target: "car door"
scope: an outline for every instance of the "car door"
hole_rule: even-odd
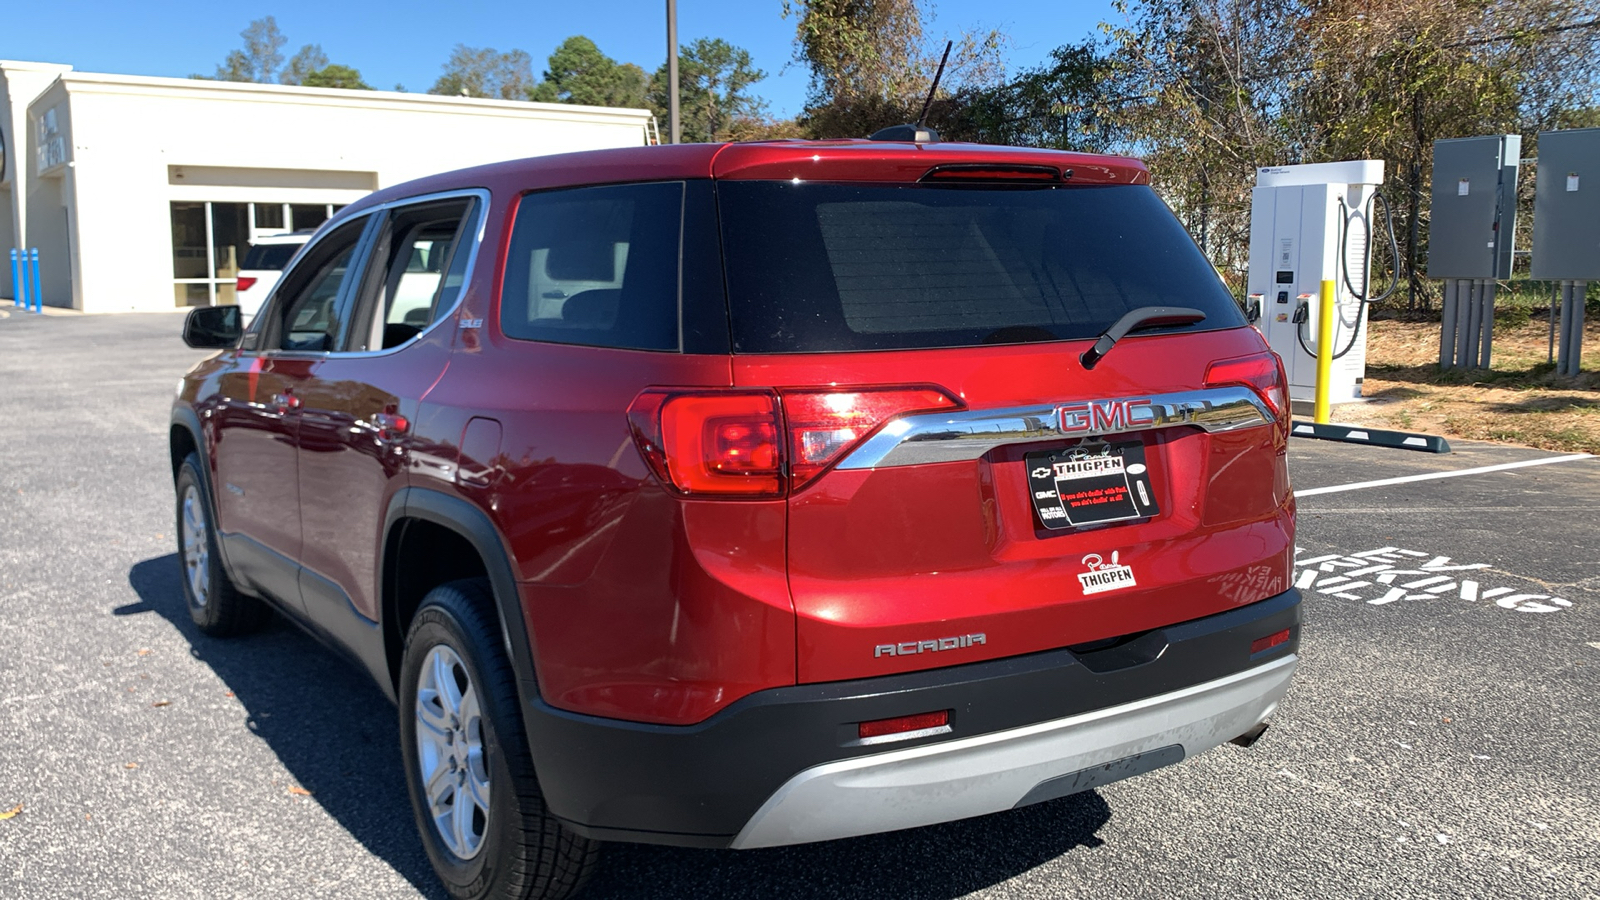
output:
[[[387,207],[376,225],[359,289],[343,315],[341,347],[315,359],[291,378],[300,409],[298,476],[303,537],[301,593],[312,621],[359,655],[381,661],[382,641],[376,627],[379,617],[379,549],[389,499],[405,485],[410,424],[423,395],[439,379],[448,361],[453,334],[431,325],[454,306],[475,235],[476,196],[450,196]]]
[[[297,447],[300,399],[294,391],[306,367],[334,337],[327,332],[341,297],[348,293],[347,275],[368,223],[364,217],[328,232],[285,275],[284,288],[242,342],[231,370],[222,375],[213,418],[212,456],[219,532],[234,574],[254,589],[265,592],[291,608],[301,609],[297,563],[302,549]]]

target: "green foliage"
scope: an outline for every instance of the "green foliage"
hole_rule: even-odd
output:
[[[306,84],[309,75],[328,66],[330,61],[319,44],[306,44],[291,57],[279,76],[279,82],[288,85],[299,85]]]
[[[926,36],[923,19],[932,17],[928,0],[783,0],[784,16],[796,18],[795,59],[810,70],[810,96],[801,123],[808,136],[817,138],[862,137],[883,127],[912,121],[921,109],[945,48],[945,40]],[[999,31],[975,29],[957,35],[935,107],[948,112],[964,105],[957,97],[977,96],[1002,84],[1005,38]],[[930,125],[939,122],[930,111]]]
[[[331,64],[307,74],[303,82],[304,86],[315,87],[366,90],[373,90],[372,86],[364,82],[358,70],[338,64]]]
[[[766,73],[754,67],[749,52],[719,39],[701,38],[680,48],[679,67],[680,131],[683,142],[706,142],[736,139],[762,130],[766,104],[751,92],[752,86],[766,77]],[[669,101],[668,67],[664,63],[650,80],[648,100],[658,119],[666,120]]]
[[[217,66],[213,80],[262,83],[272,83],[283,61],[281,50],[287,40],[279,29],[274,17],[270,15],[251,22],[240,34],[244,41],[244,48],[229,52],[223,63]]]
[[[524,51],[516,49],[503,53],[490,48],[474,48],[458,43],[453,49],[449,59],[442,67],[444,71],[429,90],[429,94],[512,100],[526,100],[533,85],[530,55]]]
[[[1021,72],[1009,82],[994,87],[963,92],[948,104],[935,104],[929,118],[947,139],[1104,153],[1112,144],[1112,134],[1102,102],[1102,83],[1108,74],[1106,63],[1091,41],[1057,48],[1044,65]]]
[[[619,63],[603,53],[591,39],[578,35],[567,38],[548,58],[548,66],[541,81],[530,90],[529,99],[541,102],[555,102],[608,107],[642,108],[645,104],[647,80],[644,70],[633,63]]]

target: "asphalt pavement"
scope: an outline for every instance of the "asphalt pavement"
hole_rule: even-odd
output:
[[[912,831],[792,848],[734,853],[611,844],[585,898],[839,898],[1600,897],[1600,458],[1571,459],[1439,478],[1435,475],[1553,459],[1563,454],[1486,444],[1460,444],[1448,456],[1294,439],[1290,463],[1300,499],[1298,581],[1307,593],[1304,663],[1268,734],[1251,750],[1230,746],[1129,781],[1019,811]],[[400,769],[394,708],[358,672],[284,623],[242,640],[208,639],[190,625],[180,596],[166,437],[170,397],[180,374],[203,355],[181,345],[177,315],[40,317],[18,312],[0,319],[0,817],[0,853],[0,897],[441,897],[415,833]]]

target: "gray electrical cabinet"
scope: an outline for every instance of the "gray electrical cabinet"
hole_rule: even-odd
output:
[[[1600,128],[1543,132],[1539,135],[1531,277],[1538,280],[1567,281],[1600,279]]]
[[[1428,277],[1436,279],[1503,279],[1511,277],[1516,208],[1516,184],[1520,155],[1520,135],[1501,135],[1435,141],[1431,209],[1428,243]]]

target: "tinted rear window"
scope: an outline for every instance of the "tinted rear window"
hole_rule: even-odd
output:
[[[634,349],[671,350],[679,349],[679,263],[684,184],[674,182],[593,187],[533,193],[521,198],[506,262],[501,304],[501,329],[512,338]]]
[[[294,243],[284,244],[264,244],[252,246],[247,253],[241,268],[248,270],[283,270],[303,244]]]
[[[1186,306],[1207,313],[1202,329],[1241,326],[1244,319],[1223,284],[1167,207],[1147,186],[1029,188],[913,185],[857,185],[775,182],[723,182],[718,189],[734,347],[737,352],[768,353],[928,348],[1093,338],[1131,309],[1146,306]]]

